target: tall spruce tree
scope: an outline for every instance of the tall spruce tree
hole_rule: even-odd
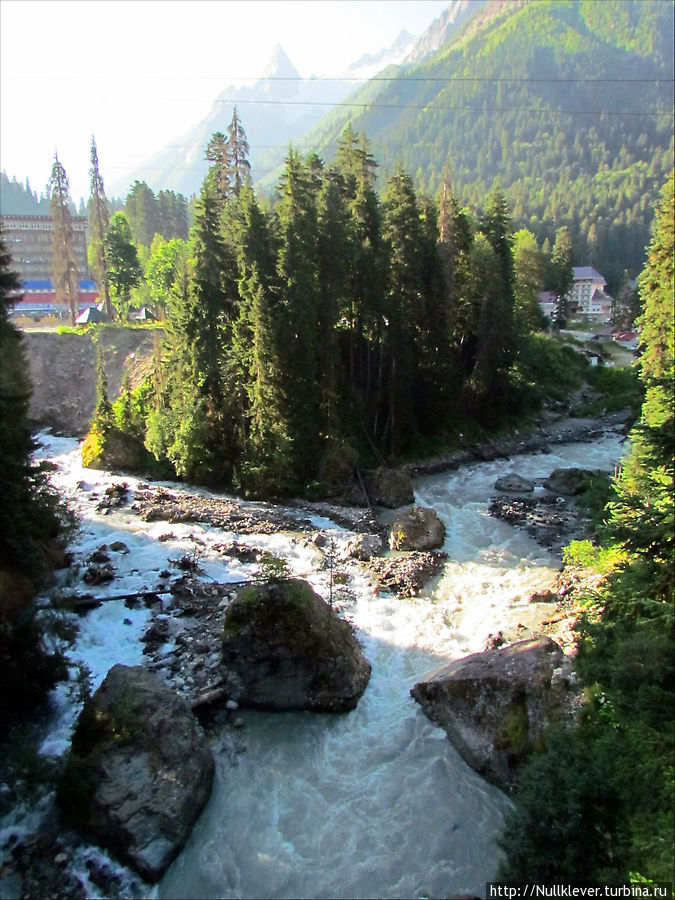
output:
[[[387,382],[387,416],[382,436],[383,446],[393,454],[399,453],[407,443],[416,437],[417,427],[415,412],[415,372],[420,339],[420,324],[423,302],[422,292],[424,257],[423,236],[417,200],[411,178],[400,167],[395,175],[389,179],[384,205],[383,233],[389,250],[389,275],[385,315],[387,322],[385,335]]]
[[[257,202],[249,181],[242,188],[237,209],[238,230],[237,245],[239,312],[233,326],[233,337],[230,357],[236,369],[237,394],[241,410],[241,486],[249,493],[281,493],[293,483],[291,468],[291,442],[287,412],[288,407],[280,332],[281,310],[274,248],[266,217]]]
[[[320,439],[319,418],[320,401],[319,378],[318,319],[319,300],[316,265],[317,214],[315,189],[307,169],[297,151],[291,148],[287,157],[285,169],[280,182],[280,199],[276,209],[279,225],[277,266],[282,314],[280,324],[283,352],[283,367],[287,388],[289,429],[293,444],[293,469],[299,481],[307,483],[314,475],[318,467]]]
[[[551,288],[555,296],[556,302],[552,323],[554,328],[558,330],[566,326],[568,313],[567,297],[573,282],[573,275],[574,253],[571,234],[568,226],[562,226],[557,232],[552,252],[549,279]]]
[[[79,293],[78,274],[74,250],[74,243],[69,182],[64,168],[56,153],[48,186],[50,198],[50,212],[52,223],[53,280],[57,303],[66,304],[69,308],[73,328],[78,314],[78,301]]]
[[[230,190],[235,196],[239,195],[244,184],[250,176],[250,164],[248,157],[250,149],[243,126],[239,118],[236,105],[233,110],[233,116],[228,128],[228,132],[225,149],[227,176]]]
[[[2,461],[0,468],[0,680],[13,688],[0,693],[0,712],[4,721],[7,714],[15,712],[23,714],[43,696],[59,674],[60,665],[56,657],[46,657],[34,615],[33,601],[36,591],[44,585],[58,559],[73,520],[48,482],[46,472],[30,460],[35,446],[29,427],[27,417],[31,388],[21,334],[9,320],[9,310],[18,297],[19,279],[10,267],[11,259],[0,233],[0,422],[0,457]]]
[[[215,132],[211,137],[206,147],[205,158],[211,163],[205,183],[205,189],[215,200],[218,205],[218,209],[222,212],[229,196],[230,190],[228,172],[227,140],[223,132]]]
[[[112,291],[112,300],[119,315],[123,320],[128,318],[130,303],[131,289],[140,282],[142,271],[138,258],[136,247],[132,240],[132,233],[128,220],[123,212],[119,211],[113,215],[104,243],[108,281]]]
[[[90,246],[94,272],[98,283],[103,292],[105,311],[108,318],[111,322],[114,317],[114,308],[111,300],[108,279],[105,252],[105,239],[110,221],[109,209],[104,187],[103,179],[100,173],[97,149],[94,137],[92,135],[90,157],[91,163],[90,176],[89,223],[92,236]]]
[[[130,227],[133,240],[135,244],[150,248],[154,236],[159,230],[159,226],[157,202],[154,193],[146,182],[136,180],[126,198],[124,208],[124,212]]]
[[[653,235],[648,251],[648,259],[638,282],[643,309],[639,324],[641,328],[639,368],[645,394],[640,421],[631,432],[631,451],[618,483],[618,501],[613,507],[612,522],[628,549],[643,556],[648,563],[658,566],[662,574],[662,590],[667,586],[672,597],[674,550],[674,534],[675,386],[674,361],[675,353],[673,297],[675,293],[674,272],[674,178],[672,172],[663,189],[653,228]]]

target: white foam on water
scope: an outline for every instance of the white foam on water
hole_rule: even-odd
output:
[[[483,893],[485,882],[494,877],[499,857],[497,842],[509,801],[500,791],[477,776],[460,758],[441,730],[426,719],[408,692],[430,670],[461,655],[481,649],[503,612],[525,602],[531,593],[550,584],[560,562],[522,532],[488,515],[487,507],[497,477],[510,471],[541,480],[555,468],[574,465],[611,471],[623,453],[618,435],[611,435],[594,443],[557,446],[552,452],[478,464],[416,480],[416,501],[435,508],[446,524],[448,561],[442,574],[421,597],[406,600],[375,592],[356,563],[342,563],[354,601],[342,604],[373,667],[370,682],[355,711],[339,714],[243,712],[246,750],[235,759],[215,742],[216,774],[213,792],[185,847],[154,892],[158,897],[313,897],[434,897]],[[155,588],[172,559],[194,550],[206,577],[223,583],[249,577],[257,566],[219,557],[214,545],[232,539],[286,558],[294,574],[306,578],[328,599],[328,576],[318,550],[298,534],[238,535],[195,523],[146,523],[123,508],[104,515],[96,511],[96,496],[110,484],[125,481],[133,494],[141,480],[83,469],[75,441],[42,434],[40,455],[58,463],[53,482],[76,500],[85,517],[74,550],[81,560],[102,544],[121,539],[129,548],[129,554],[111,553],[116,581],[96,588],[97,595]],[[85,615],[71,658],[90,667],[95,688],[115,662],[142,663],[141,637],[150,613],[112,600]],[[53,754],[66,748],[78,707],[64,685],[54,692],[54,723],[42,749]],[[333,530],[338,557],[351,534],[322,517],[311,516],[314,526]],[[172,491],[212,496],[209,492],[166,483]]]

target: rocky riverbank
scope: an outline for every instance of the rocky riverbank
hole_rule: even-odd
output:
[[[140,483],[130,485],[104,472],[96,490],[83,481],[75,492],[105,523],[119,512],[133,535],[139,521],[151,525],[155,541],[171,546],[193,528],[221,529],[228,533],[202,551],[195,540],[195,552],[174,553],[163,569],[147,571],[142,583],[147,592],[128,597],[130,631],[135,607],[149,610],[141,636],[144,667],[159,673],[170,687],[198,712],[212,742],[233,759],[244,749],[244,730],[237,703],[223,691],[221,656],[224,611],[233,603],[238,587],[233,584],[219,584],[204,576],[205,554],[261,566],[264,539],[274,538],[312,554],[317,571],[331,574],[333,606],[349,621],[355,600],[351,583],[354,572],[371,583],[374,598],[379,591],[402,597],[421,595],[424,604],[424,584],[444,568],[443,553],[415,551],[384,556],[384,537],[389,528],[368,509],[298,502],[296,509],[280,509],[271,504],[250,504],[182,489],[171,489]],[[135,896],[124,870],[89,853],[86,859],[76,837],[54,822],[54,812],[47,816],[51,831],[21,837],[9,835],[4,848],[9,867],[22,874],[21,889],[28,897],[37,885],[48,883],[59,872],[59,893],[66,897],[86,896],[81,882],[69,876],[71,862],[105,884],[104,896]],[[497,648],[544,633],[552,636],[569,655],[574,650],[573,631],[580,591],[592,586],[584,573],[563,571],[548,588],[520,601],[495,621],[487,646]],[[112,541],[78,558],[72,575],[82,578],[81,595],[114,593],[116,579],[133,566],[133,541],[125,536],[123,541]],[[605,422],[572,420],[572,426],[560,420],[547,433],[552,442],[566,443],[572,433],[590,441],[605,430]],[[331,518],[355,534],[336,551],[333,542],[335,533],[321,517]],[[542,523],[521,516],[509,497],[514,513],[510,524],[542,531]],[[476,450],[469,462],[503,456],[494,448]],[[552,512],[558,513],[561,504],[550,503]],[[444,468],[459,467],[454,458]],[[610,420],[609,427],[619,427],[618,421]],[[106,576],[97,582],[97,572]]]

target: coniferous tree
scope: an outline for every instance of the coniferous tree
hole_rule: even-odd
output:
[[[242,484],[246,490],[255,493],[279,493],[292,484],[291,459],[292,445],[287,411],[288,405],[285,374],[283,370],[283,349],[280,342],[281,300],[276,272],[276,261],[272,238],[265,216],[254,196],[251,186],[247,181],[242,189],[237,210],[238,227],[237,246],[239,313],[233,325],[232,364],[236,367],[235,380],[241,410]]]
[[[222,132],[214,132],[206,148],[205,159],[211,163],[205,183],[205,188],[216,201],[221,212],[224,208],[229,195],[229,190],[227,140]]]
[[[481,229],[475,238],[472,250],[472,272],[474,312],[478,313],[478,319],[473,321],[474,339],[473,363],[464,392],[464,402],[486,414],[491,409],[496,411],[501,408],[508,390],[505,376],[512,356],[515,342],[513,314],[514,306],[514,274],[511,244],[511,221],[505,199],[500,189],[496,187],[488,198],[486,208],[481,220]]]
[[[392,453],[398,453],[409,439],[416,437],[414,377],[416,362],[416,354],[419,349],[424,255],[422,230],[417,200],[411,178],[400,169],[390,180],[384,204],[384,235],[389,251],[389,279],[386,310],[387,325],[385,335],[387,378],[387,418],[383,435],[385,445]]]
[[[663,189],[653,229],[653,235],[648,252],[648,259],[638,282],[643,309],[639,323],[641,327],[639,369],[645,393],[641,419],[631,433],[631,451],[618,484],[618,501],[613,508],[613,524],[629,549],[644,556],[646,560],[661,567],[672,593],[674,549],[674,522],[675,398],[675,351],[673,297],[675,293],[674,274],[674,179],[672,172]]]
[[[2,692],[0,708],[3,718],[10,712],[25,713],[27,708],[40,700],[59,674],[60,664],[56,658],[46,656],[35,620],[32,602],[36,591],[43,586],[56,564],[74,520],[48,482],[46,472],[30,460],[35,446],[28,424],[27,415],[31,388],[21,335],[8,318],[10,307],[18,298],[19,279],[11,269],[10,256],[0,235],[0,444],[0,631],[0,680],[13,688]]]
[[[55,153],[55,158],[48,187],[50,198],[50,211],[52,223],[53,278],[57,304],[64,303],[68,305],[71,317],[71,323],[74,328],[78,312],[78,298],[79,294],[78,273],[75,258],[69,182],[64,168]]]
[[[228,127],[228,133],[225,145],[225,156],[228,182],[231,193],[238,197],[245,182],[250,176],[250,164],[248,159],[249,147],[244,129],[235,106],[233,112],[232,119]]]
[[[563,226],[557,232],[551,256],[550,277],[551,288],[556,298],[556,305],[553,317],[553,326],[558,330],[565,327],[568,315],[567,296],[573,283],[573,270],[574,254],[571,234],[568,226]]]
[[[343,181],[343,189],[350,221],[349,248],[349,290],[339,318],[347,324],[348,332],[346,369],[347,373],[347,395],[353,404],[354,428],[359,422],[366,431],[369,441],[376,441],[381,425],[384,406],[383,319],[382,307],[386,288],[386,249],[383,241],[381,204],[374,187],[376,163],[369,151],[367,143],[348,126],[338,144],[336,168]]]
[[[93,268],[99,287],[103,289],[105,311],[109,320],[114,319],[114,310],[110,296],[105,255],[105,238],[108,230],[110,219],[109,210],[102,177],[100,173],[96,143],[92,135],[90,159],[91,163],[90,175],[91,183],[89,206],[89,221],[92,234],[91,249]]]
[[[154,193],[147,183],[136,180],[133,185],[125,201],[124,212],[130,227],[133,240],[135,244],[149,248],[155,235],[159,230],[157,202]]]
[[[538,295],[543,290],[544,280],[545,260],[538,246],[535,235],[529,229],[520,229],[514,236],[514,245],[513,249],[515,282],[514,286],[515,314],[520,332],[535,331],[543,327],[545,321],[539,305]]]
[[[131,292],[132,287],[138,284],[141,278],[142,270],[139,262],[136,248],[132,240],[132,235],[129,223],[124,213],[118,212],[113,215],[104,243],[109,283],[112,289],[112,300],[120,317],[124,319],[128,317]]]
[[[286,395],[289,401],[287,412],[290,434],[293,444],[293,468],[298,478],[306,481],[313,476],[318,465],[320,392],[319,387],[318,312],[319,301],[316,266],[317,209],[315,191],[308,171],[297,151],[291,148],[287,157],[285,170],[280,183],[280,199],[277,207],[279,248],[277,262],[281,307],[280,333],[282,337],[284,375],[286,382]]]
[[[318,318],[319,364],[321,384],[321,425],[328,442],[335,442],[340,430],[338,323],[344,311],[349,307],[350,276],[350,265],[353,243],[353,229],[344,192],[344,180],[340,174],[332,170],[324,174],[318,201],[317,236]]]

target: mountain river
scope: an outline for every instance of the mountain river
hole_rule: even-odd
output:
[[[349,599],[341,604],[342,614],[353,623],[372,667],[371,681],[356,710],[346,714],[274,713],[242,710],[244,752],[234,753],[229,742],[213,737],[216,771],[212,794],[183,851],[157,886],[147,888],[147,896],[164,898],[410,898],[484,895],[486,881],[494,877],[499,860],[497,841],[511,801],[464,764],[442,730],[429,722],[408,692],[429,671],[453,659],[484,649],[487,638],[526,605],[531,594],[552,585],[561,562],[520,530],[487,514],[496,477],[512,470],[536,481],[558,467],[580,466],[613,472],[624,451],[620,433],[609,433],[593,443],[557,445],[549,452],[467,465],[457,470],[415,479],[416,503],[434,507],[447,526],[447,566],[420,597],[406,600],[375,592],[356,563],[347,564]],[[158,541],[168,523],[145,522],[125,509],[96,512],[94,498],[121,476],[82,469],[75,440],[42,435],[41,455],[56,462],[55,483],[76,499],[84,523],[74,550],[83,559],[101,544],[123,539],[130,551],[116,563],[117,577],[107,590],[112,594],[152,587],[169,559],[199,536],[204,574],[221,582],[249,577],[252,565],[209,553],[212,543],[234,538],[287,557],[295,574],[306,578],[327,598],[327,572],[319,567],[316,547],[289,534],[239,536],[196,524],[171,524],[172,540]],[[88,665],[95,689],[113,663],[142,664],[140,638],[148,623],[149,610],[126,610],[121,601],[111,601],[84,616],[70,658]],[[54,690],[52,721],[41,752],[57,754],[65,750],[78,708],[64,685]],[[352,534],[316,516],[312,524],[330,533],[339,549]],[[140,481],[124,476],[133,494]],[[23,820],[17,815],[11,824],[20,834]],[[189,490],[172,483],[172,492]]]

